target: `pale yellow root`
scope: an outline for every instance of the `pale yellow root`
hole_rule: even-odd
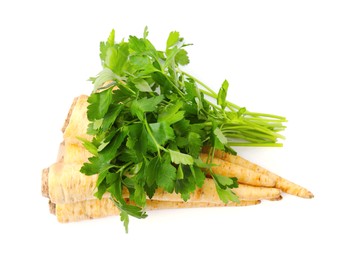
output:
[[[97,175],[87,176],[81,173],[80,172],[81,164],[66,164],[59,162],[61,163],[55,163],[50,166],[47,171],[48,173],[48,195],[51,201],[55,203],[71,203],[89,199],[95,198],[93,195],[95,191],[96,183],[97,179]],[[46,173],[46,169],[44,169],[43,174],[44,176]],[[45,176],[42,181],[46,181]]]
[[[80,144],[76,144],[68,142],[65,141],[63,145],[63,155],[62,160],[64,164],[72,164],[70,163],[82,164],[89,161],[88,160],[91,156],[92,158],[92,154]]]
[[[279,201],[283,199],[282,195],[279,196],[271,199],[269,199],[267,200],[274,201]]]
[[[69,123],[73,111],[80,96],[74,98],[71,105],[66,118],[64,122],[63,126],[61,130],[63,131],[61,132],[65,132],[65,131]],[[87,97],[89,96],[83,95],[83,97]]]
[[[211,163],[216,165],[211,168],[214,174],[218,174],[229,177],[236,177],[239,183],[247,184],[255,186],[268,187],[275,187],[275,180],[267,175],[264,175],[254,171],[251,169],[244,167],[240,165],[229,162],[215,157],[212,159]],[[209,158],[208,154],[202,153],[201,152],[200,157],[202,161],[207,162]]]
[[[62,223],[78,221],[90,219],[119,215],[119,210],[114,204],[111,199],[105,199],[99,200],[95,199],[68,204],[56,204],[50,203],[50,211],[56,215],[58,221]],[[222,203],[198,202],[176,202],[168,201],[146,200],[146,210],[172,209],[187,208],[212,207],[242,206],[246,206],[259,204],[261,201],[242,201],[238,203],[231,202],[226,204]]]
[[[60,143],[58,152],[57,157],[56,163],[57,162],[63,162],[65,150],[65,145],[64,141]]]
[[[281,190],[286,193],[304,198],[312,198],[315,196],[310,191],[303,187],[277,175],[262,167],[243,158],[243,157],[236,155],[232,155],[219,150],[215,150],[214,156],[222,160],[245,167],[264,176],[267,176],[271,178],[275,181],[275,187]]]
[[[64,124],[63,129],[63,136],[64,140],[68,143],[80,144],[82,142],[78,140],[78,136],[87,140],[91,140],[91,136],[87,134],[87,130],[89,122],[87,118],[87,107],[88,105],[87,100],[88,96],[82,95],[74,99],[74,100]]]
[[[238,196],[239,200],[272,200],[277,198],[281,196],[281,192],[279,189],[267,187],[257,187],[243,184],[239,184],[238,188],[233,188],[232,191]],[[202,187],[195,190],[191,197],[188,201],[197,202],[207,202],[220,203],[222,202],[218,195],[213,179],[209,178],[206,178]],[[175,200],[175,196],[169,200]],[[175,195],[179,197],[177,194],[171,194],[172,196]]]
[[[242,198],[248,200],[264,199],[265,200],[280,200],[281,198],[281,192],[279,189],[271,187],[259,187],[242,184],[238,184],[238,188],[231,189],[233,190],[235,194],[237,194],[239,198]]]
[[[42,187],[47,187],[48,196],[53,203],[60,204],[77,202],[96,198],[94,196],[97,178],[97,175],[87,176],[79,172],[81,164],[66,164],[59,162],[61,163],[56,163],[43,171],[43,175],[48,175],[47,178],[43,176],[43,183]],[[232,189],[235,194],[237,194],[240,200],[258,200],[265,199],[270,200],[280,197],[280,190],[275,188],[249,186],[248,185],[239,184],[239,188]],[[218,196],[214,182],[211,178],[206,178],[202,187],[195,190],[188,201],[195,202],[207,202],[220,203],[222,202]],[[152,199],[156,200],[175,201],[183,201],[179,194],[165,192],[162,190],[158,189],[155,193]],[[123,197],[127,197],[129,196],[128,192],[124,191]],[[104,197],[108,198],[109,194],[105,192]],[[44,190],[42,193],[47,194]]]
[[[45,168],[44,170],[43,168],[41,179],[41,190],[42,196],[47,197],[49,197],[49,189],[48,180],[49,168]]]

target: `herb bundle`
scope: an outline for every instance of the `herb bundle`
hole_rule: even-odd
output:
[[[115,42],[115,30],[111,32],[106,42],[100,42],[100,57],[103,69],[96,77],[91,78],[94,88],[88,99],[89,104],[87,114],[89,122],[88,133],[92,136],[92,140],[81,139],[86,149],[94,155],[81,167],[81,172],[87,175],[98,174],[95,197],[101,199],[105,192],[109,192],[113,201],[120,211],[120,216],[127,230],[130,216],[141,218],[146,217],[145,209],[147,197],[151,198],[158,188],[170,193],[177,192],[185,202],[197,187],[201,187],[207,175],[214,179],[218,195],[223,202],[233,201],[238,202],[238,197],[230,190],[238,186],[238,180],[213,173],[211,169],[215,149],[234,154],[233,146],[282,146],[277,140],[285,138],[278,132],[284,131],[286,119],[280,116],[250,112],[226,99],[229,83],[225,80],[217,93],[201,81],[181,69],[190,62],[186,48],[188,46],[178,32],[171,32],[168,37],[165,51],[157,50],[148,38],[148,31],[146,26],[142,38],[130,35],[127,41]],[[199,156],[205,147],[208,152],[208,161],[202,161]],[[122,195],[125,189],[129,192],[131,205],[126,202]]]

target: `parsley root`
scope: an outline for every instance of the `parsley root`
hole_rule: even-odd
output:
[[[63,142],[63,144],[61,144],[63,150],[63,154],[61,160],[64,164],[78,163],[82,164],[88,161],[88,160],[91,156],[91,153],[80,144],[76,144],[68,142]]]
[[[260,173],[256,172],[249,168],[243,167],[240,165],[236,164],[217,158],[212,158],[211,161],[208,154],[200,153],[200,157],[204,162],[208,161],[216,166],[211,166],[211,169],[214,173],[229,177],[236,177],[239,183],[243,183],[256,186],[273,187],[275,186],[275,180],[267,175],[264,175]]]
[[[271,177],[275,182],[275,187],[281,190],[286,193],[304,198],[313,198],[314,196],[310,191],[305,188],[271,172],[268,170],[237,155],[233,155],[219,150],[215,150],[214,155],[215,157],[228,162],[245,167],[261,175]]]
[[[76,203],[62,204],[58,204],[50,203],[50,209],[51,213],[55,214],[58,221],[62,223],[69,222],[85,220],[90,219],[99,218],[111,216],[118,215],[118,209],[111,199],[104,198],[100,200],[97,199],[82,201]],[[146,210],[174,209],[187,208],[228,207],[228,206],[232,207],[245,206],[256,205],[260,203],[260,200],[248,201],[243,200],[239,203],[231,202],[226,204],[222,203],[200,202],[167,201],[151,200],[146,200]]]
[[[66,139],[68,143],[81,144],[80,138],[90,140],[91,136],[87,134],[88,121],[86,115],[88,104],[87,100],[88,96],[84,95],[80,95],[74,99],[63,126],[62,130],[64,139]]]
[[[88,200],[95,199],[94,194],[93,196],[97,180],[97,175],[88,176],[81,174],[79,171],[81,164],[65,164],[60,162],[52,165],[43,171],[43,191],[42,193],[50,198],[51,202],[58,204],[71,203]],[[233,188],[232,191],[238,196],[240,200],[260,200],[264,199],[271,200],[278,198],[280,195],[280,190],[275,188],[248,186],[250,185],[239,184],[237,188]],[[202,187],[194,190],[187,202],[205,202],[220,203],[222,202],[217,193],[214,179],[206,178],[203,183]],[[184,201],[179,194],[167,192],[159,188],[150,199],[165,201]],[[124,198],[129,198],[129,193],[126,188],[122,194]],[[106,192],[102,197],[108,198],[110,194]]]

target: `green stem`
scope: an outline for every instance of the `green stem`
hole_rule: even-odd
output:
[[[251,112],[247,111],[240,115],[239,120],[233,119],[236,121],[230,120],[227,122],[223,122],[229,119],[224,109],[213,103],[207,100],[208,104],[214,109],[218,111],[224,111],[219,114],[223,115],[223,118],[218,118],[214,115],[208,113],[208,116],[210,116],[222,123],[222,130],[227,137],[231,137],[248,141],[247,146],[251,144],[259,145],[266,144],[262,146],[273,146],[278,138],[284,139],[284,136],[277,132],[286,128],[281,123],[286,122],[286,118],[281,116],[264,113]],[[195,77],[194,77],[188,73],[178,69],[179,72],[188,77],[191,78],[202,87],[198,89],[205,95],[214,99],[218,99],[218,94],[207,85]],[[243,108],[227,100],[227,107],[230,111],[235,112],[241,110]],[[234,144],[238,144],[243,145],[242,142],[231,142]],[[269,144],[268,141],[272,141]]]
[[[119,169],[115,172],[117,173],[121,173],[121,177],[122,175],[122,173],[126,171],[124,170],[129,166],[133,164],[133,162],[131,161],[129,162],[128,162],[125,164],[119,167],[117,166],[113,166],[118,168]]]
[[[251,137],[251,141],[254,142],[258,142],[269,141],[274,142],[278,139],[274,137],[264,134],[252,132],[243,131],[239,133],[228,133],[224,135],[228,138],[243,139],[249,140],[247,139]],[[261,140],[263,141],[258,141]]]
[[[246,123],[252,128],[251,130],[259,131],[260,132],[269,134],[267,135],[272,135],[277,137],[278,138],[284,139],[286,138],[282,135],[279,135],[281,134],[275,132],[270,129],[251,122],[246,121]]]
[[[195,77],[181,70],[180,71],[180,72],[196,81],[199,84],[203,87],[205,88],[205,90],[201,89],[200,90],[206,95],[215,99],[217,99],[218,95],[215,91],[214,91],[207,85]],[[245,111],[247,112],[244,114],[256,117],[261,117],[276,118],[281,120],[285,120],[282,122],[286,122],[286,118],[285,117],[271,114],[261,113]],[[231,110],[233,111],[242,109],[243,108],[227,100],[227,107]]]
[[[244,114],[249,115],[255,117],[259,117],[276,118],[282,120],[282,122],[287,122],[286,118],[285,117],[276,115],[263,113],[251,112],[248,111]]]
[[[184,95],[183,93],[178,87],[172,80],[169,76],[163,73],[163,74],[171,84],[172,86],[183,99]]]
[[[191,75],[186,72],[179,69],[179,73],[180,72],[188,77],[193,79],[193,80],[199,84],[212,94],[212,95],[209,95],[213,97],[213,95],[216,96],[218,95],[211,89],[211,88],[201,81],[195,77]]]
[[[247,146],[256,147],[281,147],[284,145],[281,143],[252,143],[232,142],[228,142],[228,145],[231,146],[242,146],[249,147]]]

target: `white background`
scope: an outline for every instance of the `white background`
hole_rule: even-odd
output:
[[[225,1],[42,1],[1,1],[0,6],[0,84],[1,141],[0,218],[0,259],[124,259],[128,257],[135,259],[212,259],[216,258],[247,259],[358,259],[358,207],[358,153],[359,141],[358,115],[359,57],[359,9],[357,1]],[[192,64],[186,69],[216,90],[225,78],[230,82],[229,99],[250,110],[285,115],[288,119],[284,148],[256,148],[238,149],[239,153],[286,178],[305,186],[315,194],[315,199],[308,200],[286,195],[282,201],[264,202],[258,206],[239,208],[198,209],[149,212],[149,217],[144,220],[130,219],[130,232],[126,235],[118,217],[60,225],[48,211],[47,200],[41,196],[41,170],[54,162],[62,136],[60,130],[73,98],[80,94],[90,94],[92,87],[87,79],[100,71],[99,42],[105,40],[113,27],[116,31],[118,41],[131,35],[141,36],[146,24],[150,32],[149,37],[158,48],[163,48],[169,32],[176,29],[193,46],[188,49]]]

